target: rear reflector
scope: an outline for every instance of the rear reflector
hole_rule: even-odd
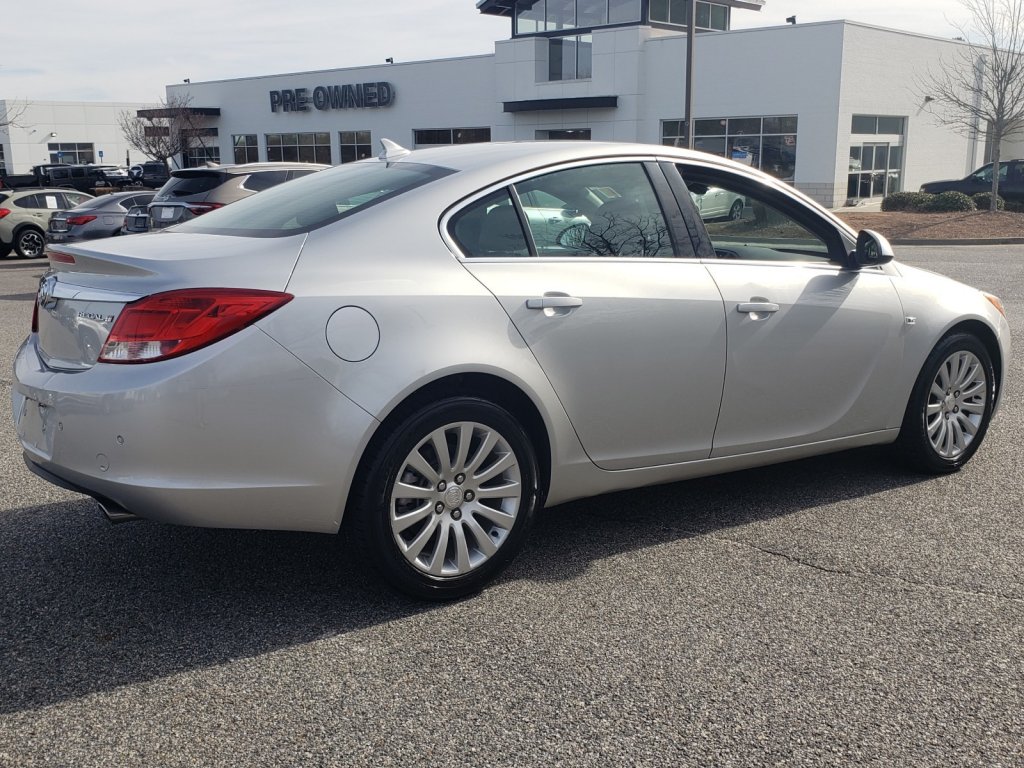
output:
[[[51,262],[73,264],[75,263],[75,259],[73,255],[61,252],[53,251],[48,251],[48,257]]]
[[[69,224],[78,226],[86,224],[96,219],[96,215],[76,215],[68,217],[66,220]]]
[[[286,293],[240,289],[205,288],[177,290],[152,295],[126,305],[115,322],[98,359],[107,363],[140,363],[153,362],[179,356],[214,343],[248,326],[290,301],[294,297]]]

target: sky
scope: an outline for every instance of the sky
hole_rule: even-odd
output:
[[[509,19],[480,15],[473,0],[213,0],[209,3],[125,3],[121,0],[0,0],[0,99],[37,101],[54,100],[134,102],[159,102],[165,95],[164,86],[189,78],[194,82],[378,64],[390,56],[397,62],[493,53],[493,42],[511,36]],[[943,37],[959,35],[955,23],[965,19],[959,0],[768,0],[762,11],[733,11],[733,28],[780,25],[793,14],[799,24],[843,18],[871,24]]]

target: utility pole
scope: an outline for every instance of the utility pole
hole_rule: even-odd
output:
[[[693,110],[693,83],[696,11],[697,0],[689,0],[689,14],[687,34],[687,48],[685,82],[686,91],[685,98],[686,147],[693,150],[694,142],[693,134],[694,130]]]

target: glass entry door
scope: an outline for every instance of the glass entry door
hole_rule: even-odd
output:
[[[852,198],[862,198],[883,197],[901,190],[902,146],[897,144],[874,142],[850,146],[848,186],[847,197]]]

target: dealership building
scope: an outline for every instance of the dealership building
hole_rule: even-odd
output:
[[[191,150],[178,160],[183,165],[278,160],[343,163],[373,155],[384,137],[410,148],[487,141],[579,139],[685,145],[685,95],[689,1],[683,0],[478,0],[476,12],[507,17],[511,36],[495,43],[494,54],[412,62],[382,62],[367,66],[169,85],[167,100],[187,99],[200,121]],[[765,0],[697,2],[693,100],[695,148],[747,163],[788,181],[828,207],[914,188],[929,180],[962,177],[985,161],[984,131],[963,136],[937,124],[931,99],[919,84],[927,73],[966,50],[965,43],[844,21],[732,30],[734,15],[758,13]],[[0,138],[10,172],[41,161],[39,148],[32,144],[26,161],[12,129]],[[70,142],[95,145],[104,126],[82,124]],[[112,142],[108,159],[124,158],[124,147]],[[51,129],[43,120],[38,127],[45,136]]]

